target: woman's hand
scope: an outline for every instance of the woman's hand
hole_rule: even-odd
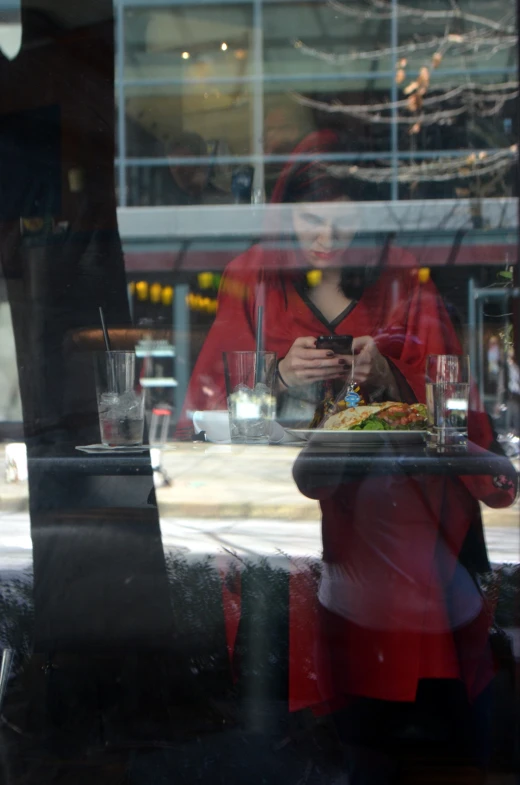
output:
[[[301,386],[310,384],[317,381],[327,380],[344,376],[348,358],[336,355],[331,350],[316,350],[316,339],[312,337],[300,337],[294,342],[287,354],[279,363],[279,371],[286,387]]]
[[[374,339],[370,336],[362,336],[353,339],[354,367],[354,381],[360,385],[375,390],[387,391],[394,399],[398,400],[399,392],[396,382],[388,362],[378,349]],[[352,356],[346,356],[348,370],[352,367]]]

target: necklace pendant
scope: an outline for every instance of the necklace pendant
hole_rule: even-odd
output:
[[[357,391],[356,393],[356,385],[353,383],[351,383],[348,388],[347,392],[345,396],[345,402],[349,408],[357,406],[361,401],[361,397]]]

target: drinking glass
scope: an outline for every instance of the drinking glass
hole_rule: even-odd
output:
[[[135,353],[131,351],[112,351],[96,354],[96,378],[98,409],[101,438],[103,445],[114,447],[141,445],[143,441],[144,419],[144,394],[137,387],[135,373]]]
[[[426,375],[426,398],[430,431],[429,447],[440,452],[467,448],[467,438],[470,378],[470,370],[469,359],[468,355],[431,355],[427,358]]]
[[[275,352],[236,351],[223,353],[231,437],[232,443],[241,443],[268,444],[271,426],[275,416],[276,400],[273,391],[276,368],[276,356]]]

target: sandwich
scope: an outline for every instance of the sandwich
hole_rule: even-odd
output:
[[[345,409],[329,416],[324,423],[323,428],[327,430],[423,430],[427,429],[427,412],[425,404],[409,404],[397,402],[386,402],[372,405],[362,405]]]

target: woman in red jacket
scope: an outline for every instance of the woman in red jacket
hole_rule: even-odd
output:
[[[475,699],[491,680],[492,666],[488,644],[489,613],[471,573],[459,557],[469,537],[485,552],[478,499],[496,507],[510,505],[516,492],[512,481],[506,478],[447,478],[428,476],[365,476],[362,480],[331,477],[323,488],[297,464],[294,477],[303,493],[319,500],[322,509],[323,563],[319,584],[308,570],[295,568],[290,578],[289,704],[292,710],[311,707],[316,711],[335,712],[367,700],[382,706],[415,704],[422,683],[459,683],[469,701]],[[389,243],[377,251],[351,248],[358,221],[356,205],[344,205],[353,195],[353,185],[333,176],[317,155],[338,151],[336,134],[320,132],[308,136],[296,149],[275,190],[272,201],[291,205],[293,238],[282,237],[280,228],[272,233],[275,241],[255,246],[226,267],[220,290],[218,313],[193,372],[178,433],[190,430],[190,411],[226,408],[222,351],[254,349],[258,305],[264,305],[264,346],[278,354],[278,418],[308,423],[323,396],[337,393],[351,376],[350,359],[316,348],[316,337],[325,334],[354,336],[355,379],[367,401],[396,400],[409,402],[425,400],[425,365],[428,354],[461,354],[461,346],[434,283],[420,280],[413,256]],[[486,416],[474,403],[470,418],[470,438],[484,448],[491,447],[493,436]],[[231,649],[236,631],[238,594],[230,605],[228,632]],[[318,286],[308,287],[305,273],[310,269],[322,271]],[[352,737],[352,720],[345,733]]]

